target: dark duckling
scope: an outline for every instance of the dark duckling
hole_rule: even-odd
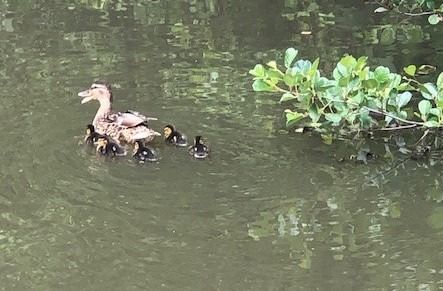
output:
[[[133,158],[140,162],[138,163],[143,163],[147,161],[150,162],[154,162],[158,160],[153,151],[149,148],[144,146],[142,140],[136,140],[135,143],[133,153]]]
[[[164,138],[165,142],[181,147],[185,147],[188,145],[186,136],[183,134],[179,132],[171,125],[166,125],[164,128]]]
[[[203,137],[199,135],[197,136],[196,137],[195,135],[194,144],[188,148],[188,153],[191,155],[195,158],[199,159],[203,159],[209,156],[210,151],[208,147],[205,145],[204,144]]]
[[[106,138],[104,135],[100,134],[95,131],[95,127],[91,124],[88,124],[86,128],[86,130],[85,143],[89,145],[93,145],[97,142],[99,138]]]
[[[126,155],[126,151],[120,146],[116,143],[105,137],[100,137],[95,143],[97,152],[98,152],[104,155],[118,156],[122,156]]]

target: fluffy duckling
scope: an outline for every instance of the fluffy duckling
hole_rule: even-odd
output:
[[[97,147],[96,148],[97,152],[98,152],[104,155],[121,156],[122,156],[126,155],[126,151],[120,146],[116,143],[112,141],[105,137],[101,137],[94,143]]]
[[[138,163],[143,163],[146,161],[150,162],[154,162],[158,160],[153,151],[149,148],[144,146],[142,140],[136,140],[135,143],[133,153],[133,158],[140,162]]]
[[[91,124],[88,124],[86,128],[86,130],[85,143],[89,145],[95,145],[99,138],[106,138],[104,135],[100,134],[95,131],[95,127]]]
[[[164,128],[164,138],[165,142],[181,147],[185,147],[188,145],[186,136],[177,131],[172,125],[166,125]]]
[[[209,156],[209,152],[210,152],[209,148],[205,145],[204,144],[203,137],[199,135],[197,136],[195,136],[194,143],[193,145],[188,148],[188,153],[194,157],[195,158],[199,159],[203,159]]]

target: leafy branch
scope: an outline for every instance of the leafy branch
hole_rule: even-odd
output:
[[[373,2],[379,5],[379,6],[374,12],[378,13],[382,12],[393,11],[400,14],[413,17],[420,16],[429,15],[428,20],[429,24],[435,25],[442,21],[443,21],[443,3],[438,8],[436,5],[435,0],[412,0],[408,1],[404,0],[377,0]]]
[[[418,68],[414,65],[409,65],[403,69],[405,76],[390,71],[387,67],[379,66],[372,70],[367,64],[367,57],[363,56],[357,59],[349,55],[343,57],[337,64],[332,73],[332,78],[323,77],[318,67],[320,62],[318,58],[312,62],[308,60],[295,60],[299,52],[294,48],[287,48],[284,57],[284,70],[279,69],[276,61],[270,61],[264,66],[258,63],[249,73],[254,76],[252,87],[256,91],[281,93],[280,103],[290,104],[292,106],[285,111],[287,127],[297,126],[302,128],[309,127],[327,137],[337,131],[341,134],[349,134],[355,132],[381,130],[392,130],[421,127],[426,128],[437,128],[443,126],[443,72],[438,77],[436,83],[422,83],[417,78],[419,73],[422,73],[426,66]]]

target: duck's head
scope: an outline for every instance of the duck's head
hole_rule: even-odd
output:
[[[89,89],[78,93],[78,97],[79,96],[83,98],[81,102],[83,104],[88,102],[92,100],[109,100],[112,104],[113,100],[113,96],[110,83],[100,80],[94,82]]]
[[[167,138],[174,132],[174,127],[171,125],[166,125],[163,130],[164,132],[164,137]]]
[[[196,145],[200,144],[204,144],[203,137],[200,135],[196,135],[198,136],[195,136],[194,144]]]
[[[105,138],[99,138],[94,144],[98,145],[97,146],[97,151],[98,151],[103,148],[105,148],[108,143],[108,140]]]
[[[88,136],[95,132],[95,129],[93,125],[92,124],[88,124],[86,128],[86,135],[88,135]]]

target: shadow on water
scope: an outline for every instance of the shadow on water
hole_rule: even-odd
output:
[[[309,57],[321,56],[326,70],[344,53],[366,54],[400,67],[410,59],[427,59],[426,55],[399,54],[390,47],[377,44],[367,34],[377,32],[378,18],[365,18],[368,7],[319,1],[319,8],[336,12],[336,18],[315,18],[301,22],[317,29],[315,36],[302,39],[292,17],[298,12],[311,9],[296,1],[281,1],[271,7],[265,0],[252,3],[229,1],[74,1],[69,5],[58,1],[17,1],[17,6],[0,0],[0,9],[5,18],[0,31],[2,102],[0,109],[1,152],[0,187],[0,286],[2,290],[40,289],[45,290],[350,290],[410,289],[432,290],[441,284],[439,254],[443,217],[441,165],[409,160],[397,166],[382,158],[364,165],[340,158],[350,154],[344,144],[324,145],[318,136],[288,134],[283,132],[282,109],[275,96],[253,93],[247,71],[256,64],[272,59],[288,46],[296,45]],[[99,104],[81,104],[76,94],[100,77],[113,82],[116,110],[134,109],[160,119],[151,124],[158,132],[170,122],[190,137],[203,133],[212,150],[211,158],[201,161],[190,158],[185,149],[167,146],[159,139],[150,144],[160,155],[159,162],[139,165],[130,157],[104,158],[82,144],[84,128],[94,115]],[[429,42],[417,42],[416,46],[437,47]],[[397,45],[403,49],[409,44],[404,42]]]

